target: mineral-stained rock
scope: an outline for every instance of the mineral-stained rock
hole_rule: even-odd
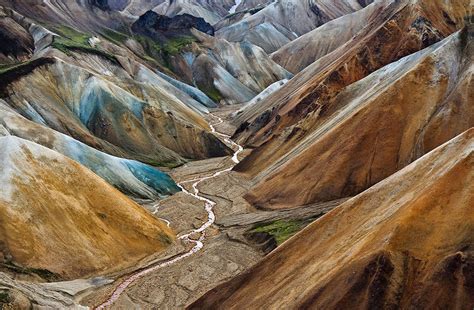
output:
[[[39,144],[56,151],[80,163],[93,171],[109,183],[125,193],[138,198],[157,199],[177,192],[180,190],[171,178],[156,168],[147,165],[139,162],[122,158],[112,156],[88,146],[66,135],[55,131],[43,125],[37,124],[23,117],[11,109],[7,108],[4,102],[0,101],[0,136],[5,136],[13,135]]]
[[[158,251],[162,250],[172,242],[174,236],[165,224],[156,219],[139,206],[104,181],[88,169],[56,152],[34,143],[12,136],[0,137],[0,182],[2,190],[0,194],[0,221],[1,225],[0,244],[3,267],[14,271],[21,270],[25,273],[40,276],[47,280],[68,279],[84,277],[94,274],[121,270]]]
[[[473,207],[474,155],[474,132],[472,128],[377,185],[348,201],[313,223],[287,241],[248,271],[210,291],[188,309],[257,309],[261,308],[292,309],[310,308],[319,309],[416,308],[420,309],[437,308],[472,308],[474,304],[473,266],[474,262],[474,223]]]
[[[255,205],[267,208],[283,208],[336,199],[357,194],[389,176],[458,134],[474,126],[473,93],[471,84],[473,68],[472,58],[473,52],[472,40],[466,39],[471,35],[465,29],[426,49],[402,59],[383,68],[347,88],[329,100],[328,105],[315,111],[320,114],[295,126],[287,136],[269,143],[242,162],[239,171],[248,167],[253,171],[261,169],[254,179],[260,180],[246,198]],[[282,142],[286,144],[282,147],[277,146]],[[249,166],[252,158],[256,160]],[[262,163],[267,166],[263,170]],[[270,152],[268,157],[264,152]]]
[[[336,2],[332,1],[324,0],[300,1],[296,0],[273,1],[263,9],[242,19],[241,21],[219,29],[216,35],[231,41],[248,41],[263,48],[268,53],[272,53],[295,38],[306,33],[331,20],[362,8],[361,4],[354,1],[349,1],[345,0]]]

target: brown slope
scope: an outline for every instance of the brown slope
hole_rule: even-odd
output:
[[[246,198],[255,205],[266,208],[281,208],[294,207],[310,203],[331,200],[355,195],[387,177],[443,143],[474,125],[474,108],[472,104],[474,93],[471,82],[474,66],[472,61],[473,45],[466,30],[457,33],[429,48],[402,59],[381,69],[347,88],[329,101],[329,113],[319,117],[315,123],[305,123],[297,130],[309,132],[290,151],[258,174],[255,180],[259,182]],[[268,143],[265,150],[272,150],[277,157],[281,146]],[[306,128],[315,128],[312,132]]]
[[[131,266],[147,256],[162,250],[172,242],[173,235],[166,225],[149,214],[145,210],[86,168],[58,153],[34,143],[15,137],[0,137],[0,226],[0,265],[2,270],[18,270],[17,266],[25,272],[52,276],[56,279],[72,279],[114,271],[118,271]]]
[[[16,14],[10,10],[0,7],[0,40],[2,43],[0,46],[0,64],[8,64],[29,59],[33,53],[34,47],[33,36],[28,32],[15,20]]]
[[[471,309],[474,305],[474,153],[474,131],[471,129],[430,153],[403,170],[340,206],[290,239],[249,271],[212,290],[192,305],[189,309],[295,309],[299,308],[324,309]]]
[[[463,27],[466,17],[469,13],[469,1],[429,1],[425,0],[411,1],[404,0],[393,2],[357,35],[344,45],[319,60],[294,77],[285,87],[260,103],[258,107],[253,107],[239,116],[235,123],[243,123],[237,134],[241,141],[246,141],[249,146],[259,146],[273,137],[283,134],[292,126],[316,110],[320,106],[324,107],[328,98],[333,96],[346,86],[361,79],[385,65],[424,48],[444,38]],[[300,57],[297,53],[294,57]]]

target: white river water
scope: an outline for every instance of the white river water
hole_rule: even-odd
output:
[[[202,182],[216,177],[224,173],[232,170],[233,166],[239,163],[238,155],[243,151],[243,147],[230,139],[230,136],[224,134],[216,131],[215,126],[224,122],[220,117],[214,116],[219,122],[209,125],[213,133],[222,137],[226,143],[237,149],[236,150],[233,155],[232,160],[235,163],[231,167],[217,172],[209,176],[196,179],[183,181],[177,184],[185,194],[189,195],[205,203],[205,209],[208,214],[208,220],[200,227],[187,233],[178,236],[178,239],[188,244],[194,244],[193,248],[189,251],[182,254],[170,260],[164,262],[160,264],[151,266],[131,275],[121,282],[115,289],[111,296],[102,304],[96,307],[95,309],[100,310],[105,309],[113,305],[124,292],[132,283],[146,275],[157,270],[174,264],[194,254],[202,249],[204,245],[205,230],[209,228],[215,221],[215,216],[213,209],[216,204],[214,201],[200,195],[197,186]],[[195,182],[192,185],[192,192],[185,189],[183,185],[191,182]],[[193,234],[201,234],[200,238],[197,240],[190,239]],[[170,222],[164,219],[162,219],[169,226]],[[156,205],[155,213],[160,208]]]

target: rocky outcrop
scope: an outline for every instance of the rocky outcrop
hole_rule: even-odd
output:
[[[191,29],[196,29],[209,35],[214,35],[214,28],[202,18],[197,17],[187,14],[178,15],[173,17],[168,17],[164,15],[160,15],[152,11],[148,11],[137,20],[132,26],[132,30],[136,33],[142,34],[159,41],[166,42],[166,38],[170,37],[191,35]]]
[[[238,5],[235,9],[235,12],[239,12],[247,10],[249,10],[260,7],[264,7],[272,2],[272,0],[241,0],[239,4],[237,0],[236,3],[238,3]]]
[[[131,266],[147,256],[162,250],[172,243],[174,237],[171,231],[161,222],[92,172],[74,161],[54,151],[31,142],[12,136],[0,137],[0,182],[2,189],[0,193],[0,221],[1,225],[0,244],[0,262],[2,271],[17,272],[32,276],[36,275],[46,280],[73,279],[108,272],[118,271]]]
[[[213,24],[217,23],[222,18],[227,15],[234,4],[234,0],[192,0],[194,1],[186,0],[167,0],[152,9],[152,10],[164,15],[171,17],[183,14],[188,14],[199,17],[204,18],[208,23]]]
[[[273,308],[286,309],[309,308],[321,309],[386,308],[472,308],[474,304],[473,267],[474,260],[473,241],[473,197],[472,184],[474,180],[474,131],[471,129],[436,149],[399,172],[343,204],[310,225],[283,244],[248,271],[210,291],[189,307],[189,309],[244,309]]]
[[[191,30],[195,41],[185,47],[177,54],[169,58],[172,70],[176,72],[184,81],[197,87],[214,101],[226,104],[235,104],[247,102],[270,85],[280,80],[291,78],[292,74],[277,64],[260,48],[247,42],[234,43],[205,34],[195,30]]]
[[[6,65],[7,64],[13,64],[28,59],[32,56],[34,49],[34,44],[32,35],[20,24],[17,22],[15,14],[13,11],[0,7],[0,41],[3,44],[0,44],[0,64]]]
[[[108,0],[88,0],[90,4],[99,8],[102,10],[107,11],[105,10],[110,10],[111,8],[108,3]]]

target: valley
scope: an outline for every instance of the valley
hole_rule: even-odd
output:
[[[0,309],[24,309],[472,309],[474,305],[474,14],[474,5],[468,0],[83,0],[0,0]]]

